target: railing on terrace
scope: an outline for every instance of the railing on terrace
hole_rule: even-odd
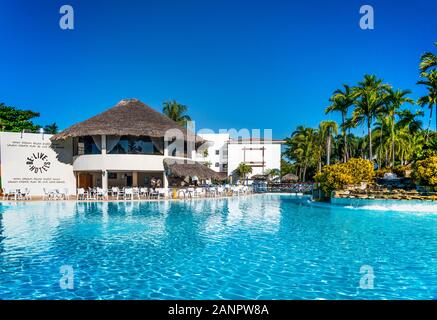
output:
[[[267,192],[276,193],[274,192],[281,193],[297,193],[312,194],[315,183],[311,182],[300,182],[298,183],[279,183],[263,185],[261,184],[253,184],[254,192],[261,193]]]

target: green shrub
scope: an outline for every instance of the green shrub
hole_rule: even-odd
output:
[[[411,168],[407,166],[396,166],[392,171],[399,177],[406,177],[408,172],[412,169]]]
[[[422,160],[417,161],[413,166],[413,170],[412,175],[416,183],[425,186],[429,186],[433,187],[437,190],[437,156],[432,156]]]
[[[389,168],[381,168],[375,171],[375,176],[378,178],[383,178],[386,173],[389,173],[393,171]]]
[[[332,165],[324,166],[321,173],[318,173],[315,177],[315,181],[319,182],[322,190],[325,194],[329,195],[332,191],[342,189],[347,185],[352,184],[358,184],[362,182],[371,182],[375,175],[372,162],[367,160],[362,159],[352,158],[346,163],[341,163]]]

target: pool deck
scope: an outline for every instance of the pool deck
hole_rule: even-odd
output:
[[[234,199],[252,196],[258,196],[268,194],[280,195],[295,196],[310,196],[298,193],[287,193],[283,192],[279,193],[275,192],[269,193],[251,193],[239,195],[226,196],[208,197],[197,197],[175,198],[166,198],[152,199],[148,198],[132,199],[118,199],[115,197],[109,197],[101,199],[77,199],[76,196],[72,196],[68,199],[46,199],[42,196],[32,196],[32,198],[24,200],[24,199],[17,200],[11,199],[0,199],[0,203],[20,203],[43,202],[51,202],[55,203],[60,202],[80,202],[84,203],[101,202],[142,202],[146,201],[150,202],[167,201],[191,201],[195,200],[220,199]]]

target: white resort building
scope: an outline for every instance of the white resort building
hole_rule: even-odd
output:
[[[213,170],[227,175],[228,176],[233,176],[240,163],[246,164],[252,167],[252,173],[248,176],[249,178],[256,175],[265,175],[270,169],[280,169],[281,161],[281,146],[285,141],[279,140],[247,139],[231,139],[230,134],[226,133],[219,133],[217,134],[197,134],[202,138],[207,141],[207,148],[202,147],[196,154],[196,160],[207,165]]]
[[[198,136],[135,98],[121,101],[114,107],[82,122],[77,123],[55,135],[40,133],[22,133],[0,132],[1,185],[3,189],[29,188],[31,195],[43,195],[47,189],[61,189],[68,190],[69,194],[75,194],[77,188],[85,188],[100,187],[107,190],[112,187],[149,186],[152,180],[162,187],[176,186],[195,175],[197,180],[225,180],[243,162],[253,167],[252,175],[264,173],[266,169],[280,168],[280,142],[266,143],[259,141],[231,141],[228,134],[207,134]],[[207,153],[199,151],[205,148],[204,143],[208,143]]]

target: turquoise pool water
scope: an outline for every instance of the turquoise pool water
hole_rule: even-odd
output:
[[[411,212],[407,210],[395,211],[372,210],[371,204],[364,208],[311,204],[305,199],[284,195],[255,195],[249,197],[170,202],[115,202],[107,203],[43,202],[11,204],[0,204],[0,299],[437,299],[437,207]],[[373,290],[369,281],[359,284],[365,275],[359,272],[363,265],[373,268]]]

